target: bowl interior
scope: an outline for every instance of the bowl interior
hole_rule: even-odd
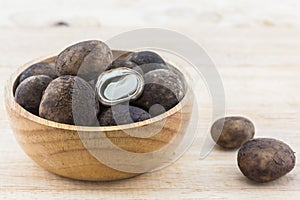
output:
[[[39,62],[55,62],[56,55],[52,55],[44,58],[37,59],[26,64],[19,68],[16,73],[13,74],[6,88],[6,103],[8,103],[11,109],[16,110],[19,114],[28,119],[41,124],[52,127],[57,128],[69,130],[97,132],[100,131],[114,131],[127,129],[131,129],[137,127],[148,125],[159,121],[172,115],[181,110],[184,105],[190,100],[188,95],[189,91],[189,86],[186,87],[186,93],[183,99],[174,107],[166,112],[162,114],[144,121],[127,124],[123,125],[111,126],[78,126],[59,123],[42,118],[33,114],[22,108],[19,104],[15,102],[14,97],[15,91],[19,83],[19,77],[23,71],[32,65]],[[114,58],[121,58],[127,56],[130,52],[115,50],[113,51]],[[188,77],[185,77],[186,81]],[[174,67],[178,68],[173,64]]]

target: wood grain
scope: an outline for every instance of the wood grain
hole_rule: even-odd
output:
[[[276,181],[265,184],[256,184],[249,181],[240,173],[236,161],[236,151],[224,151],[216,146],[206,159],[200,159],[199,152],[201,148],[201,134],[199,134],[191,148],[174,164],[161,170],[121,181],[104,183],[95,183],[69,180],[49,173],[41,168],[25,155],[17,143],[9,126],[4,104],[0,104],[0,126],[1,130],[0,139],[0,198],[5,199],[138,199],[176,199],[180,198],[191,199],[252,199],[256,198],[265,199],[299,199],[300,193],[300,170],[298,162],[292,172]],[[204,46],[216,63],[223,80],[226,96],[226,111],[228,115],[236,114],[246,116],[252,119],[256,125],[256,137],[274,137],[289,143],[299,158],[300,146],[300,111],[300,96],[299,91],[300,85],[299,28],[255,27],[237,28],[203,27],[181,28],[176,29],[186,34]],[[70,28],[65,29],[26,30],[20,29],[0,30],[0,41],[11,41],[13,38],[15,42],[6,42],[5,47],[0,47],[0,83],[4,86],[8,77],[17,67],[31,59],[37,57],[55,52],[63,46],[73,42],[89,38],[101,38],[106,39],[125,30],[112,28],[98,29],[83,29]],[[200,103],[203,122],[197,131],[205,134],[210,122],[209,111],[209,101],[204,97]],[[3,101],[3,88],[0,89],[0,97]],[[56,41],[49,43],[44,41]]]
[[[170,110],[161,115],[145,121],[119,126],[97,127],[84,127],[62,124],[43,119],[30,113],[21,107],[14,99],[14,92],[16,87],[19,82],[19,76],[22,72],[33,64],[40,62],[51,62],[55,61],[55,57],[50,56],[49,58],[35,60],[26,64],[18,69],[12,76],[5,90],[5,103],[11,126],[17,140],[27,155],[33,159],[38,164],[47,170],[61,176],[78,180],[97,181],[108,181],[124,179],[135,176],[139,174],[135,169],[149,166],[149,170],[152,170],[150,166],[152,160],[140,159],[140,165],[133,165],[127,157],[131,156],[135,156],[134,153],[150,153],[149,159],[158,155],[157,164],[166,162],[163,156],[168,151],[174,152],[184,136],[191,117],[191,110],[193,106],[193,98],[189,96],[190,92],[187,92],[183,100]],[[113,164],[117,166],[124,165],[134,169],[131,171],[116,170],[118,168],[111,167]],[[119,148],[132,153],[128,155],[118,156]],[[171,150],[165,150],[159,154],[153,153],[167,147]],[[114,145],[105,144],[106,138]],[[123,53],[115,51],[114,56]],[[144,137],[140,137],[142,133]],[[149,172],[144,170],[142,172]]]

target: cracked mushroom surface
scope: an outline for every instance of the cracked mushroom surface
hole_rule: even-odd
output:
[[[67,48],[59,54],[56,60],[56,72],[58,76],[68,75],[79,76],[84,79],[88,81],[94,79],[101,73],[106,70],[111,63],[113,58],[112,52],[108,46],[104,43],[100,41],[94,40],[86,41],[75,44]]]
[[[99,103],[96,99],[94,90],[86,81],[79,77],[67,75],[68,76],[62,76],[54,80],[50,83],[46,89],[42,98],[39,110],[39,115],[44,118],[50,120],[57,122],[62,123],[73,125],[86,126],[93,126],[97,119],[97,115],[99,111]]]
[[[251,180],[258,182],[267,182],[272,181],[283,176],[288,173],[294,168],[296,160],[295,154],[293,150],[289,146],[283,142],[275,139],[267,138],[260,138],[251,140],[243,144],[238,153],[237,159],[239,168],[244,175]]]

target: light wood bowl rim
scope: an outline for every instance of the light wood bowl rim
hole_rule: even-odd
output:
[[[184,102],[186,102],[188,97],[185,95],[183,99],[174,107],[166,112],[156,117],[143,121],[129,124],[113,126],[78,126],[59,123],[45,119],[31,113],[26,110],[15,101],[13,92],[15,83],[23,71],[30,66],[36,63],[52,59],[59,54],[53,54],[51,55],[38,58],[31,61],[18,68],[16,72],[11,75],[10,79],[6,85],[5,95],[6,103],[12,109],[17,113],[22,116],[32,121],[40,124],[49,127],[67,130],[74,131],[100,132],[111,131],[116,131],[128,129],[136,128],[148,125],[162,120],[172,115],[181,110],[184,106]],[[186,94],[189,92],[186,90]],[[116,49],[112,51],[117,51]],[[189,87],[186,88],[189,90]]]

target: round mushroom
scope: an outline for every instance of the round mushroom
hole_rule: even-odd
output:
[[[55,64],[53,63],[44,62],[40,62],[32,65],[28,68],[20,75],[19,80],[20,83],[26,79],[26,78],[37,75],[46,75],[53,79],[57,78],[56,72],[55,69]]]
[[[143,51],[139,52],[135,52],[130,54],[126,59],[127,60],[132,62],[136,64],[141,67],[144,73],[146,73],[153,70],[160,69],[166,69],[168,68],[164,60],[157,54],[153,52],[149,51]]]
[[[144,75],[145,83],[144,90],[140,98],[136,100],[131,101],[132,105],[142,108],[150,113],[152,117],[156,116],[174,107],[184,97],[185,93],[184,84],[179,80],[181,80],[176,74],[169,70],[163,69],[151,71]],[[150,111],[151,108],[151,113]]]
[[[136,71],[142,75],[144,74],[143,70],[137,65],[135,63],[125,60],[114,60],[110,66],[109,66],[107,70],[115,69],[119,68],[123,68],[123,67],[135,70]]]
[[[99,119],[100,126],[110,126],[127,124],[146,120],[150,118],[150,114],[145,111],[142,109],[132,106],[125,105],[121,104],[119,104],[112,107],[107,108],[100,114]]]
[[[228,117],[222,118],[216,121],[212,126],[211,131],[211,135],[214,141],[219,145],[224,148],[226,148],[231,149],[240,147],[243,143],[253,138],[255,133],[255,129],[253,123],[249,120],[243,117],[239,117],[233,116],[232,117]]]
[[[165,69],[169,70],[168,66],[164,64],[152,63],[148,63],[150,64],[144,64],[139,66],[140,68],[143,72],[145,74],[152,71],[161,69]]]
[[[167,63],[167,67],[169,68],[166,68],[170,70],[177,75],[180,79],[180,80],[183,84],[184,90],[187,90],[187,82],[186,82],[184,74],[177,68],[173,65],[169,63]]]
[[[145,75],[145,83],[148,84],[154,83],[156,84],[160,84],[171,90],[176,96],[179,101],[182,99],[185,93],[184,84],[181,80],[182,77],[180,77],[172,71],[167,69],[160,69],[152,71],[151,71],[146,74]]]
[[[239,168],[244,175],[251,180],[258,182],[268,182],[276,179],[283,176],[289,172],[294,168],[296,160],[295,154],[293,150],[285,143],[275,139],[267,138],[260,138],[251,140],[243,144],[238,153],[237,159]]]
[[[39,107],[44,90],[46,89],[48,85],[53,79],[48,76],[44,75],[38,75],[34,76],[31,76],[20,83],[15,92],[15,98],[16,102],[22,106],[25,109],[33,114],[38,115],[39,113]]]
[[[42,98],[39,110],[39,115],[44,118],[50,120],[61,123],[84,126],[90,126],[94,125],[97,120],[97,115],[99,111],[99,104],[95,97],[95,93],[92,87],[86,81],[79,77],[67,75],[68,76],[62,76],[52,81],[46,89]]]
[[[88,81],[94,79],[101,73],[106,70],[111,63],[113,58],[112,52],[108,46],[104,43],[96,40],[88,41],[78,43],[67,48],[62,52],[58,56],[56,60],[56,71],[58,76],[68,75],[79,76],[84,79]]]

